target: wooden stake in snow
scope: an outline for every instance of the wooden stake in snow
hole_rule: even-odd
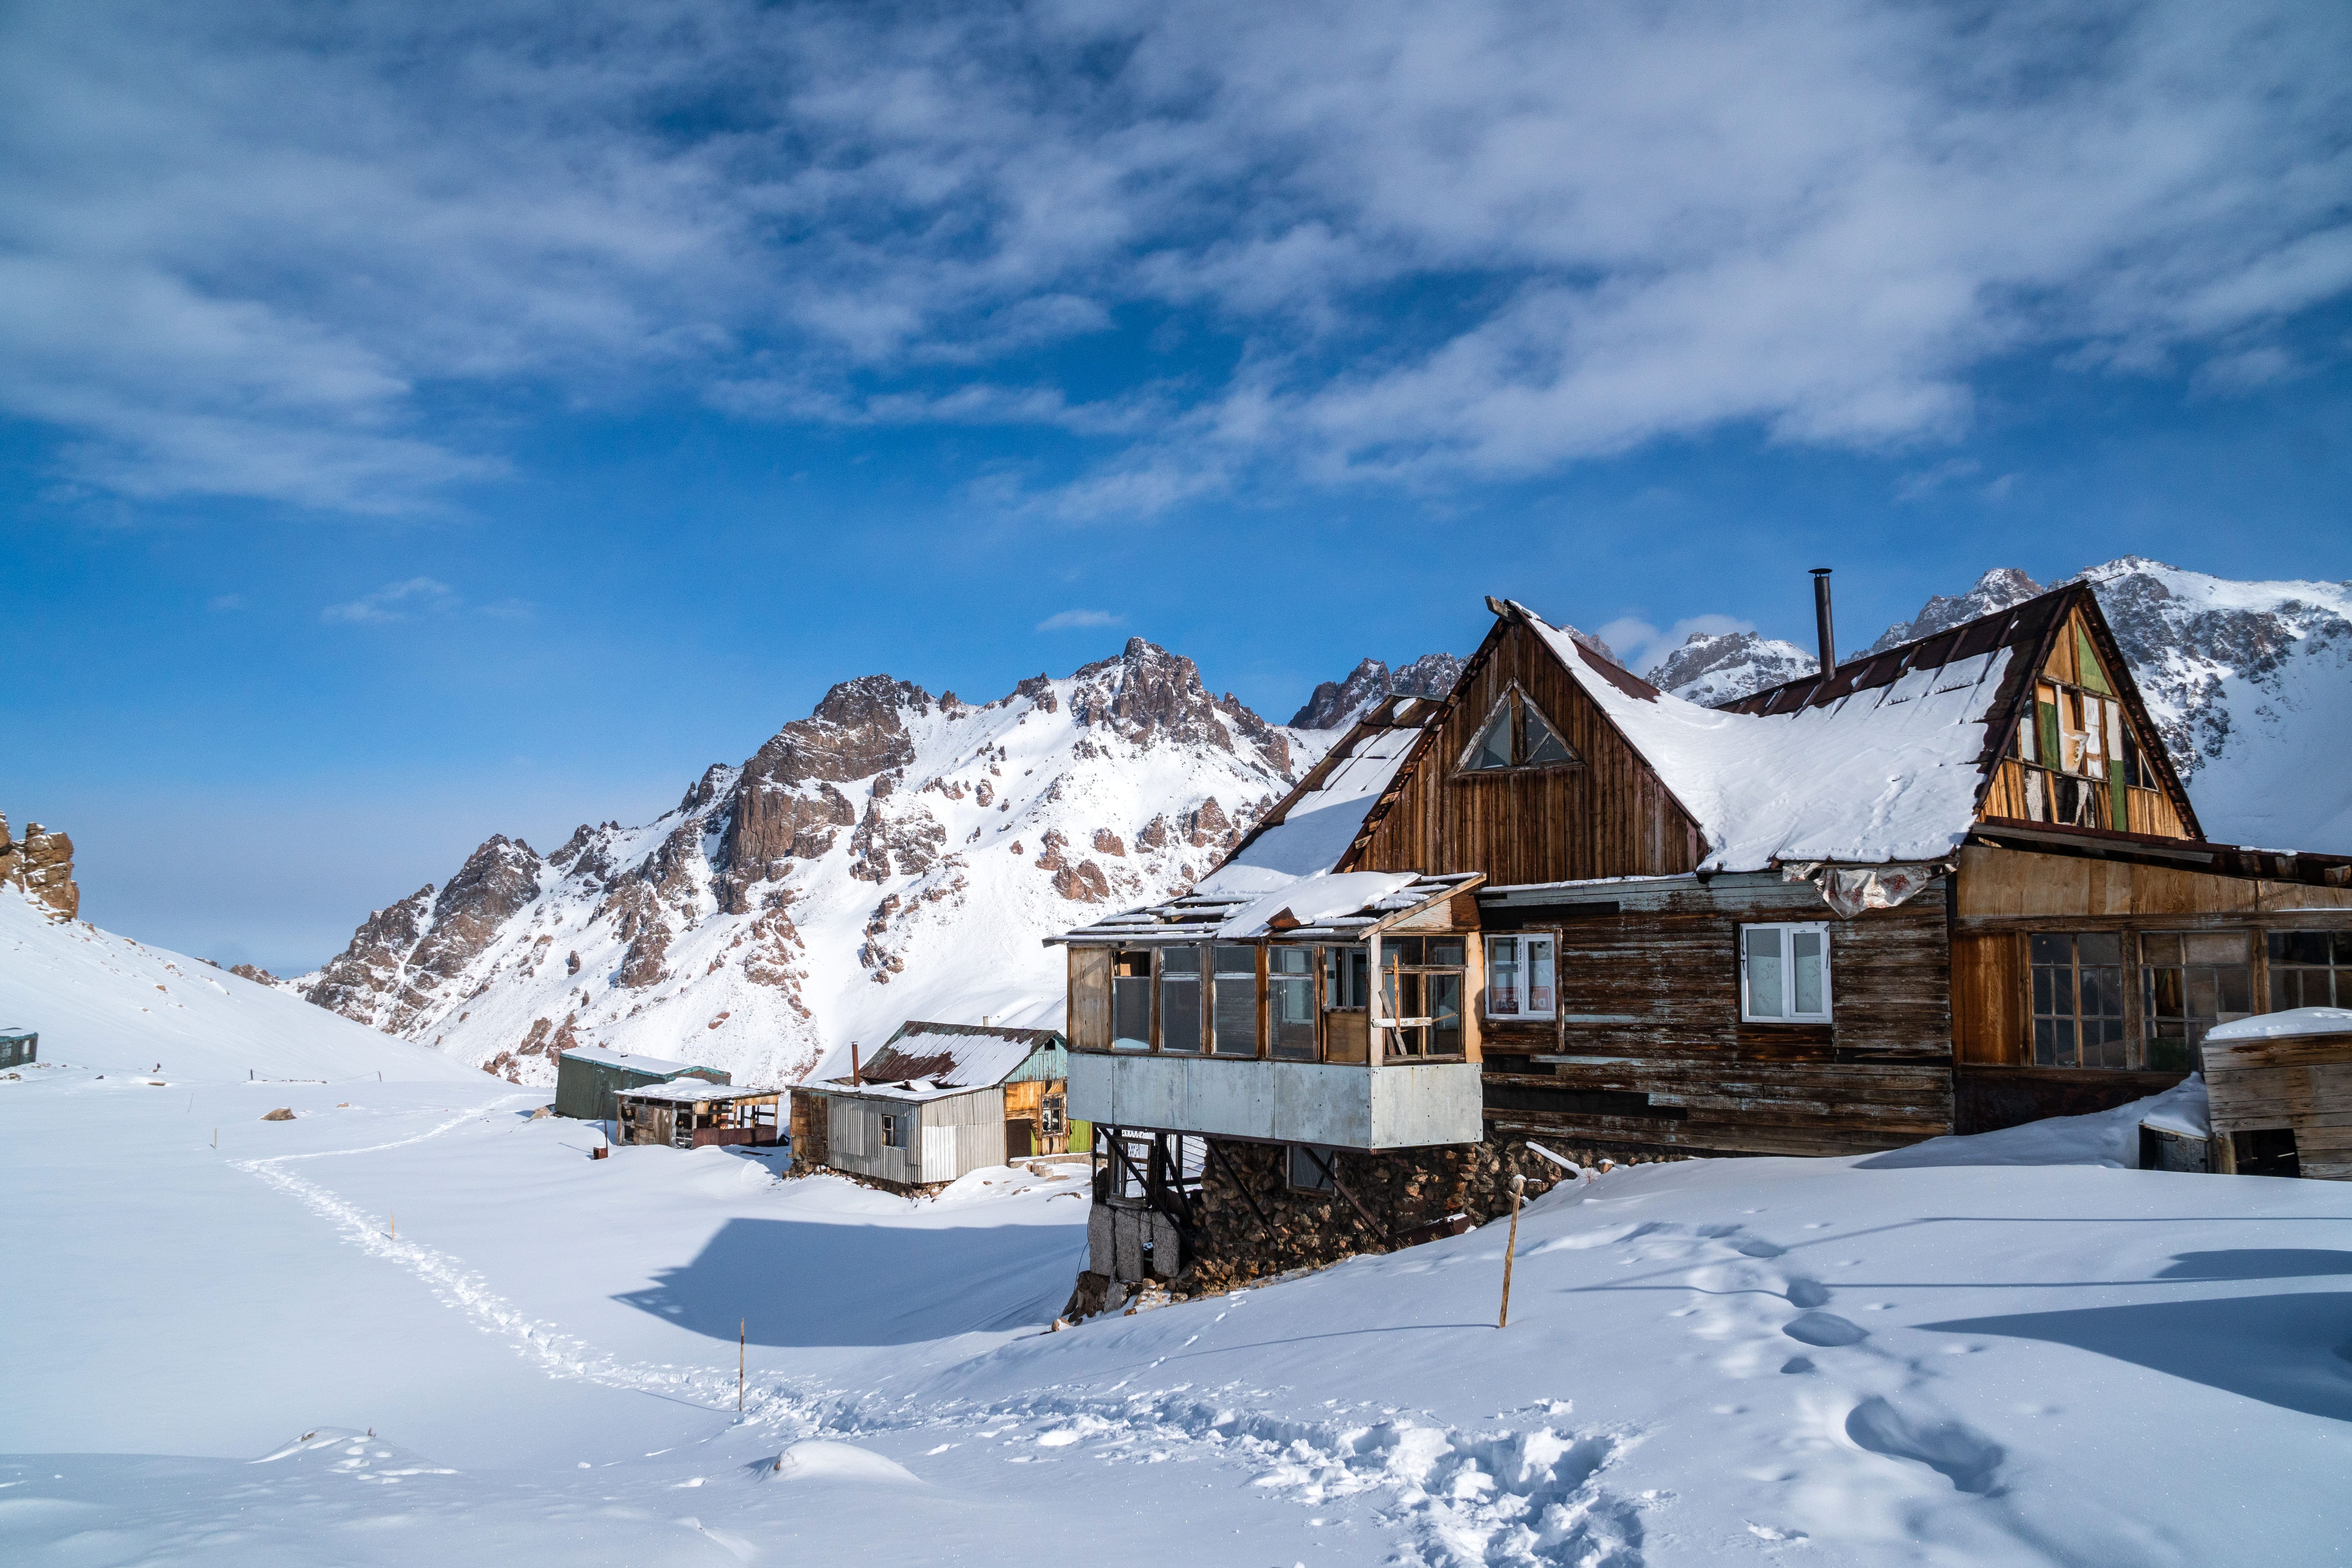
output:
[[[739,1320],[739,1414],[744,1410],[745,1358],[747,1342],[747,1319]]]
[[[390,1213],[388,1216],[390,1225],[390,1238],[396,1241],[396,1213]]]
[[[1516,1251],[1516,1234],[1520,1205],[1525,1184],[1525,1176],[1514,1174],[1511,1181],[1511,1209],[1503,1281],[1501,1306],[1498,1317],[1498,1329],[1507,1326],[1509,1295]]]

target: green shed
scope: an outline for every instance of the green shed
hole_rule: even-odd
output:
[[[17,1026],[0,1026],[0,1068],[13,1068],[32,1063],[36,1059],[38,1036],[37,1032]]]
[[[608,1121],[616,1117],[615,1092],[692,1077],[717,1085],[731,1084],[730,1073],[707,1067],[593,1047],[582,1047],[564,1051],[560,1057],[554,1109],[556,1115],[583,1120]]]

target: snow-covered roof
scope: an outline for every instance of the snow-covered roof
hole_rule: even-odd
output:
[[[1987,744],[1986,722],[2001,699],[2012,650],[2005,645],[1946,663],[1916,665],[1881,683],[1784,713],[1768,715],[1706,708],[1654,689],[1585,647],[1570,633],[1514,605],[1579,686],[1637,751],[1697,825],[1709,850],[1702,870],[1752,870],[1787,860],[1878,863],[1932,860],[1957,850],[1974,823]]]
[[[1269,893],[1195,893],[1160,904],[1125,911],[1047,941],[1087,944],[1112,942],[1142,946],[1213,941],[1355,942],[1363,940],[1373,928],[1483,883],[1482,873],[1435,875],[1378,872],[1323,875],[1296,879]]]
[[[2352,1034],[2352,1009],[2316,1006],[2290,1009],[2242,1018],[2216,1026],[2205,1036],[2206,1044],[2225,1046],[2272,1039]]]
[[[562,1058],[642,1073],[667,1076],[698,1069],[695,1064],[627,1053],[599,1047],[576,1047],[561,1052]]]
[[[1063,1037],[1050,1030],[908,1020],[881,1047],[861,1052],[857,1068],[862,1083],[852,1085],[851,1043],[835,1046],[805,1081],[812,1088],[920,1100],[993,1087],[1011,1078],[1039,1051],[1060,1047]]]
[[[1332,871],[1355,841],[1370,811],[1387,789],[1440,704],[1429,699],[1407,696],[1390,700],[1377,707],[1329,752],[1302,783],[1196,890],[1214,897],[1271,893],[1301,879]]]
[[[783,1091],[774,1089],[759,1089],[712,1083],[700,1079],[681,1079],[639,1087],[616,1092],[615,1098],[673,1102],[695,1102],[711,1100],[732,1100],[778,1095]]]

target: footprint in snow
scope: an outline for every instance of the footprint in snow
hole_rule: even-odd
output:
[[[1831,1290],[1817,1281],[1796,1278],[1788,1282],[1785,1296],[1790,1304],[1801,1309],[1811,1309],[1824,1305],[1831,1298]]]
[[[1862,1402],[1848,1416],[1844,1428],[1850,1439],[1871,1452],[1921,1463],[1945,1476],[1961,1492],[1986,1495],[1992,1493],[1998,1468],[2006,1457],[2003,1448],[1980,1433],[1958,1422],[1931,1422],[1905,1415],[1884,1398],[1874,1396]]]
[[[1786,1251],[1785,1247],[1760,1238],[1749,1237],[1735,1243],[1735,1250],[1745,1256],[1759,1258],[1769,1258],[1780,1257]]]
[[[1868,1331],[1846,1319],[1827,1311],[1807,1310],[1782,1326],[1782,1332],[1801,1342],[1818,1347],[1835,1347],[1853,1344],[1867,1337]]]

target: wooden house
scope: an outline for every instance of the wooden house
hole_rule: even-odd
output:
[[[617,1117],[616,1095],[621,1091],[687,1078],[723,1086],[730,1081],[730,1074],[720,1069],[594,1047],[579,1047],[563,1051],[559,1058],[554,1114],[583,1120],[610,1121]]]
[[[1071,1131],[1066,1105],[1067,1051],[1064,1037],[1056,1031],[908,1020],[870,1057],[856,1042],[836,1050],[792,1094],[791,1130],[796,1164],[834,1169],[898,1190],[927,1189],[950,1183],[971,1171],[1033,1155],[1067,1152]]]
[[[1528,1143],[1584,1157],[1852,1153],[2120,1103],[2179,1081],[2215,1024],[2352,984],[2352,859],[2209,844],[2089,588],[2081,584],[1713,710],[1656,691],[1575,633],[1507,602],[1447,697],[1378,704],[1189,896],[1066,932],[1072,1113],[1098,1121],[1097,1201],[1163,1216],[1205,1284],[1400,1240],[1457,1212],[1491,1212],[1506,1173],[1557,1173]],[[1119,1279],[1116,1232],[1093,1271]]]
[[[786,1093],[782,1089],[748,1089],[688,1077],[614,1092],[616,1143],[661,1145],[683,1150],[713,1145],[771,1146],[784,1141],[779,1110]]]
[[[38,1036],[37,1032],[17,1026],[0,1026],[0,1069],[32,1064],[37,1058]]]

